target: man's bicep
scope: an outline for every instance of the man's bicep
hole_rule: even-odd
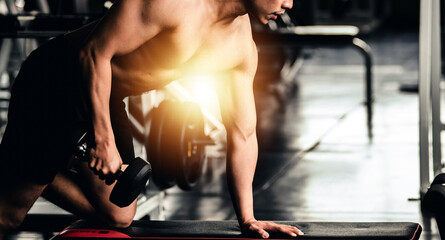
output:
[[[256,113],[253,86],[253,82],[257,67],[258,62],[256,46],[250,36],[247,47],[246,45],[244,49],[251,49],[242,53],[244,53],[243,61],[228,75],[228,79],[224,79],[221,84],[219,94],[219,99],[221,106],[221,113],[225,127],[230,135],[229,131],[238,130],[242,130],[242,134],[253,134],[256,130]]]
[[[243,72],[234,72],[226,79],[220,83],[218,94],[221,109],[221,113],[225,127],[229,135],[238,133],[243,137],[253,134],[255,132],[256,124],[256,114],[253,90],[253,76],[250,75]]]

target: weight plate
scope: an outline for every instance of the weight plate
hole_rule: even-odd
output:
[[[205,157],[205,145],[197,144],[197,141],[204,139],[205,135],[204,130],[204,117],[198,104],[190,102],[185,102],[181,104],[182,116],[178,121],[178,133],[180,140],[178,143],[178,166],[176,169],[176,180],[179,187],[184,190],[190,190],[197,185],[202,173]]]
[[[164,189],[172,187],[176,184],[173,170],[171,168],[171,164],[167,163],[168,160],[164,157],[163,149],[165,149],[165,140],[163,140],[163,135],[164,129],[169,127],[165,117],[167,111],[171,111],[175,103],[171,101],[162,101],[158,107],[152,110],[152,117],[149,136],[148,140],[145,145],[148,159],[152,166],[153,171],[152,174],[152,180],[159,188]]]
[[[146,162],[142,159],[138,157],[133,160],[127,168],[119,177],[111,193],[110,197],[110,201],[120,207],[125,207],[130,205],[139,195],[145,188],[150,176],[151,170],[150,164]]]
[[[184,190],[190,190],[196,185],[201,176],[205,157],[205,145],[194,143],[205,138],[204,131],[204,118],[199,106],[195,103],[189,102],[176,102],[169,100],[164,100],[157,108],[153,110],[152,121],[150,131],[149,140],[146,145],[149,160],[152,165],[153,170],[152,177],[153,182],[162,189],[165,189],[173,186],[177,183],[180,188]]]

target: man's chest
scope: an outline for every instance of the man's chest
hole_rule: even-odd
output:
[[[224,71],[235,67],[240,63],[243,55],[241,46],[243,43],[238,35],[221,30],[209,29],[206,31],[200,31],[186,29],[179,31],[160,35],[147,44],[144,54],[150,57],[152,60],[157,62],[157,66],[167,69],[175,69],[183,71]]]

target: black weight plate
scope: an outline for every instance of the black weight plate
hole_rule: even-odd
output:
[[[431,185],[436,184],[441,184],[445,183],[445,173],[440,173],[442,174],[438,174],[434,179]]]
[[[153,109],[151,126],[148,140],[145,145],[149,162],[151,163],[153,169],[152,176],[152,180],[159,188],[164,189],[169,188],[175,185],[175,179],[173,171],[169,168],[170,164],[166,163],[167,159],[163,155],[162,149],[164,144],[162,139],[164,134],[163,129],[168,127],[165,118],[166,112],[170,111],[174,107],[174,103],[169,100],[165,100],[159,104],[158,108]]]
[[[178,155],[178,166],[176,175],[177,177],[176,181],[179,187],[184,190],[191,190],[198,182],[201,176],[205,158],[205,146],[200,144],[193,144],[193,140],[200,140],[204,139],[204,117],[198,104],[190,102],[185,102],[181,104],[182,116],[178,121],[178,134],[181,140],[177,143],[179,148]]]
[[[119,177],[110,195],[110,201],[120,207],[125,207],[131,204],[145,188],[146,184],[150,177],[151,171],[151,167],[149,163],[140,158],[135,158],[125,170]]]
[[[174,177],[176,185],[176,180],[178,176],[177,171],[178,166],[179,168],[180,149],[179,149],[181,138],[181,128],[180,124],[183,118],[183,113],[182,104],[178,102],[170,102],[167,109],[164,112],[163,124],[161,136],[161,144],[160,149],[161,157],[166,166],[164,167],[169,169],[169,174],[173,175],[172,180]]]

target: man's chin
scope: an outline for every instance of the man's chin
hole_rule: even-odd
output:
[[[268,24],[269,20],[273,20],[274,19],[269,19],[265,17],[258,16],[257,14],[252,14],[251,17],[252,18],[257,22],[263,25],[264,25]]]
[[[256,20],[260,23],[264,25],[268,24],[269,21],[273,19],[262,18],[258,18],[257,16]]]

